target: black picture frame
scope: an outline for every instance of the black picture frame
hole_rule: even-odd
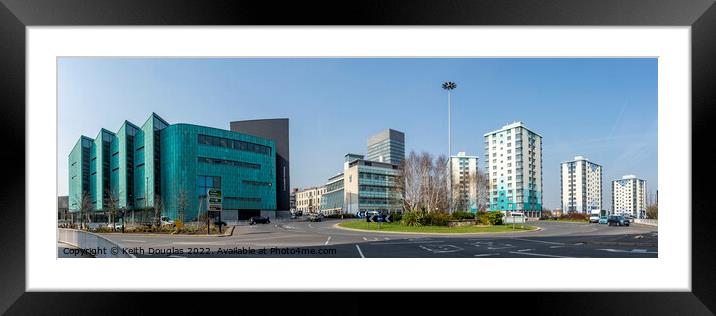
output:
[[[147,25],[549,25],[691,26],[692,114],[692,166],[710,166],[715,157],[709,140],[716,104],[716,7],[711,0],[670,1],[664,0],[556,0],[542,1],[436,0],[292,1],[279,4],[272,1],[156,1],[0,0],[0,98],[5,182],[0,188],[0,250],[0,310],[9,314],[78,314],[135,313],[141,303],[151,308],[168,311],[211,311],[216,301],[235,306],[234,300],[267,300],[272,314],[281,311],[294,312],[302,308],[314,308],[316,300],[345,302],[346,306],[361,305],[352,293],[291,293],[288,304],[275,303],[275,293],[246,298],[245,294],[215,293],[72,293],[26,292],[26,258],[25,237],[28,232],[25,217],[26,204],[25,175],[30,166],[26,164],[25,132],[27,127],[25,114],[26,26]],[[700,169],[697,177],[692,176],[692,197],[684,197],[685,211],[692,207],[692,292],[556,293],[477,293],[461,303],[451,302],[449,296],[439,296],[446,306],[508,306],[516,296],[531,312],[555,314],[662,314],[709,315],[716,311],[716,261],[714,251],[716,213],[706,199],[710,195],[709,174],[713,174],[713,167]],[[391,300],[380,309],[408,308]],[[414,302],[421,302],[423,297],[434,294],[415,294]],[[188,301],[203,302],[205,304],[181,304]],[[412,308],[423,309],[419,303]],[[353,313],[361,312],[347,307]]]

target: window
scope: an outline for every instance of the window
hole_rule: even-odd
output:
[[[200,145],[208,145],[218,147],[228,148],[237,150],[253,152],[266,155],[271,155],[271,147],[263,145],[242,141],[213,136],[199,134],[197,140]]]
[[[202,163],[219,164],[234,166],[240,167],[243,168],[256,169],[260,169],[262,165],[250,163],[238,161],[221,159],[215,158],[202,157],[198,157],[198,162]]]
[[[242,180],[242,183],[255,186],[270,186],[273,184],[270,182],[264,182],[248,180]]]

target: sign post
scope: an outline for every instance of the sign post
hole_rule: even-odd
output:
[[[208,206],[207,213],[207,234],[210,234],[210,215],[209,217],[210,212],[215,211],[222,212],[222,193],[220,189],[213,188],[209,188],[207,191]],[[219,230],[221,230],[221,224],[219,224]]]

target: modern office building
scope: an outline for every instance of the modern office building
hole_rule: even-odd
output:
[[[320,211],[323,215],[330,215],[343,213],[344,200],[346,199],[344,188],[344,173],[341,172],[328,179],[326,186],[326,192],[323,196]],[[357,198],[356,196],[347,198],[350,201]]]
[[[635,217],[640,218],[645,218],[646,214],[646,181],[638,178],[634,175],[625,175],[621,179],[612,181],[612,214],[630,214]]]
[[[322,198],[323,194],[327,191],[325,186],[321,186],[319,187],[313,187],[300,190],[296,192],[296,209],[304,214],[317,213],[319,212]]]
[[[543,194],[542,173],[542,136],[530,130],[521,122],[515,122],[504,126],[500,129],[484,134],[485,146],[485,172],[489,179],[490,211],[520,211],[531,217],[537,217],[541,216]]]
[[[402,132],[391,129],[387,129],[375,135],[374,135],[368,139],[368,147],[366,160],[379,162],[398,165],[405,159],[405,136]]]
[[[478,156],[469,156],[464,152],[459,152],[457,155],[451,156],[451,174],[453,186],[452,194],[453,198],[453,210],[476,212],[478,207],[477,199],[478,187]]]
[[[276,150],[276,177],[275,181],[276,185],[276,195],[277,211],[281,212],[290,210],[290,163],[289,130],[289,118],[281,118],[279,119],[265,119],[236,121],[230,122],[230,130],[236,132],[255,136],[270,140],[274,142]]]
[[[586,158],[582,156],[575,156],[574,160],[561,163],[560,169],[561,181],[561,201],[562,209],[568,213],[589,213],[593,210],[602,210],[602,180],[603,170],[601,165],[591,162]]]
[[[376,211],[388,213],[401,211],[402,205],[400,198],[400,194],[397,190],[396,179],[399,174],[399,166],[394,164],[365,160],[363,155],[347,154],[344,157],[344,167],[343,172],[331,177],[326,185],[326,193],[322,201],[321,210],[322,214],[334,214],[341,213],[354,214],[360,211]]]
[[[186,124],[169,124],[153,112],[141,128],[125,121],[117,134],[102,129],[95,140],[82,135],[68,157],[69,169],[69,212],[78,212],[84,204],[90,206],[85,208],[100,212],[114,207],[132,210],[161,206],[163,215],[177,220],[182,212],[184,221],[195,220],[207,211],[207,189],[212,188],[221,189],[223,197],[221,217],[225,219],[246,218],[256,215],[274,215],[276,210],[276,149],[273,141],[256,136],[215,128]]]

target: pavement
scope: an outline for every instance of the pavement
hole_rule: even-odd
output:
[[[654,258],[658,257],[658,243],[657,226],[634,225],[627,227],[610,227],[606,225],[564,222],[528,222],[529,225],[538,226],[541,230],[530,232],[466,234],[404,234],[357,231],[338,228],[335,224],[348,220],[325,219],[321,222],[307,222],[299,219],[277,223],[236,226],[230,236],[192,236],[133,234],[102,234],[138,257],[193,258],[204,257],[282,257],[295,258],[299,257],[314,258],[318,257],[335,258]]]

